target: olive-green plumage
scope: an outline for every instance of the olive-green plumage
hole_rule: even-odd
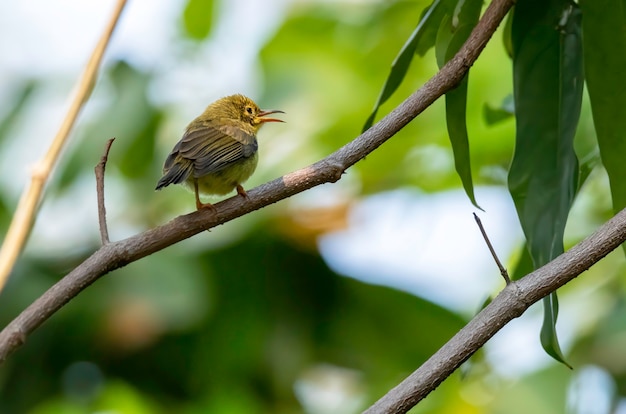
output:
[[[284,122],[274,118],[264,118],[264,116],[274,113],[283,112],[277,110],[263,111],[249,98],[242,95],[233,95],[220,99],[209,105],[203,113],[189,124],[181,140],[176,144],[166,160],[163,169],[163,176],[157,184],[156,189],[158,190],[170,184],[184,183],[195,192],[197,209],[213,205],[200,202],[199,193],[222,195],[236,189],[240,195],[247,196],[241,184],[251,176],[255,169],[258,161],[256,133],[265,122]]]

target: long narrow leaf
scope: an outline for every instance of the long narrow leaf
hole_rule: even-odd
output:
[[[514,77],[514,93],[516,113],[516,147],[509,175],[509,186],[527,242],[534,267],[540,267],[563,252],[563,235],[566,221],[578,187],[578,161],[574,151],[573,140],[579,118],[582,99],[583,77],[581,26],[581,13],[576,5],[566,0],[526,0],[517,4],[512,23],[512,34]],[[541,336],[542,344],[549,354],[563,362],[556,334],[556,297],[546,299],[544,324]]]
[[[447,93],[445,97],[446,107],[446,124],[453,151],[456,170],[462,182],[465,191],[472,204],[479,208],[475,198],[471,169],[469,141],[466,121],[468,74],[455,89]],[[482,0],[460,0],[457,15],[443,21],[436,41],[436,52],[439,68],[454,56],[465,42],[478,21],[482,5]]]
[[[585,73],[601,158],[609,177],[614,210],[619,211],[626,206],[626,140],[624,136],[626,129],[626,117],[624,113],[626,106],[626,4],[621,0],[584,0],[580,2],[583,14],[584,50]]]
[[[558,316],[558,301],[557,294],[553,292],[542,300],[544,307],[544,318],[540,334],[540,338],[543,349],[556,360],[562,363],[571,369],[573,369],[571,365],[565,361],[555,332],[555,328]]]

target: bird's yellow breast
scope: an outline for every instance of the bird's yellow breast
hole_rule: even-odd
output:
[[[258,163],[258,153],[255,152],[252,156],[240,160],[232,164],[217,172],[200,177],[196,177],[198,184],[199,192],[206,195],[222,195],[227,194],[235,189],[236,186],[241,184],[247,180],[254,172]],[[193,192],[193,176],[186,180],[187,185]]]

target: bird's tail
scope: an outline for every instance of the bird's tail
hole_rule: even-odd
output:
[[[155,190],[158,190],[171,184],[179,184],[187,180],[193,170],[193,166],[191,162],[175,162],[165,171],[163,176],[158,182],[156,186]]]

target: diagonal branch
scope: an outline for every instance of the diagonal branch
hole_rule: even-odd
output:
[[[463,47],[437,74],[390,113],[371,128],[329,156],[311,165],[248,191],[249,198],[233,197],[215,205],[216,213],[206,210],[180,216],[161,226],[123,240],[104,245],[41,296],[0,332],[0,362],[24,342],[27,336],[71,299],[103,275],[196,234],[321,184],[338,181],[345,170],[372,152],[401,129],[445,93],[455,87],[465,76],[512,5],[515,0],[494,0],[486,10],[483,16]]]

